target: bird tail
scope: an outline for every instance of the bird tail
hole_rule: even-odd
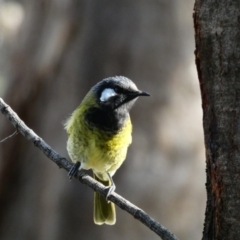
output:
[[[114,203],[110,202],[108,203],[105,197],[98,193],[99,192],[94,192],[94,223],[98,225],[102,225],[104,223],[110,225],[114,225],[116,221],[116,212]],[[110,186],[111,184],[110,180],[106,181],[104,181],[100,179],[94,174],[93,175],[95,180],[99,181],[100,182],[104,185],[106,186]]]

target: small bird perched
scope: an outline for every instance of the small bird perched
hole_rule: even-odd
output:
[[[92,169],[94,178],[109,188],[107,197],[115,190],[115,186],[112,177],[116,171],[122,164],[126,157],[128,147],[132,141],[132,126],[129,114],[130,110],[139,96],[151,96],[147,93],[139,90],[131,80],[122,76],[117,76],[104,79],[95,85],[88,93],[85,97],[82,102],[67,121],[65,125],[68,134],[67,149],[71,160],[75,163],[69,172],[69,177],[72,178],[79,169]],[[100,225],[104,223],[111,225],[115,224],[116,220],[116,216],[115,205],[111,202],[109,203],[100,193],[94,192],[94,223]]]

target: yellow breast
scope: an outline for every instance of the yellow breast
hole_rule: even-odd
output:
[[[69,136],[67,144],[67,149],[69,154],[72,161],[75,162],[80,161],[83,169],[93,169],[94,172],[100,173],[104,173],[109,172],[112,176],[121,165],[126,157],[128,147],[132,141],[132,127],[130,117],[126,119],[121,129],[116,133],[112,133],[105,131],[103,131],[98,128],[90,126],[84,119],[85,107],[81,106],[73,113],[71,118],[67,122],[65,127],[66,127]]]

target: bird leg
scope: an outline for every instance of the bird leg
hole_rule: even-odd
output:
[[[116,188],[116,185],[115,185],[111,175],[110,175],[108,171],[107,174],[111,183],[111,187],[110,185],[108,191],[106,198],[107,201],[109,197],[115,190]]]

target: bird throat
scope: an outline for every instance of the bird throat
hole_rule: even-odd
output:
[[[95,107],[91,107],[93,108],[88,109],[85,115],[85,120],[90,127],[100,129],[100,130],[115,134],[115,133],[119,132],[124,125],[125,121],[129,118],[129,113],[126,111],[112,110],[112,111]]]

